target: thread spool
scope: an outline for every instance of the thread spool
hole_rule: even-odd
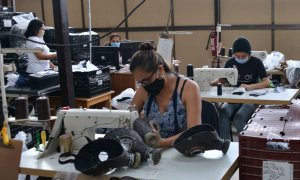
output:
[[[232,57],[233,53],[232,49],[231,47],[228,51],[228,57]]]
[[[179,71],[179,64],[174,64],[173,68],[174,66],[174,70],[177,74]]]
[[[36,104],[37,108],[38,120],[49,120],[50,118],[50,108],[49,101],[48,97],[39,97],[38,99],[37,97]]]
[[[193,65],[192,64],[188,64],[187,67],[187,77],[191,79],[193,79],[194,74],[193,71]]]
[[[60,152],[63,153],[70,152],[70,146],[72,141],[72,137],[68,134],[64,134],[60,136],[59,136]]]
[[[17,98],[16,98],[15,102],[16,108],[15,115],[15,119],[28,119],[29,114],[28,109],[28,99],[25,97],[19,97]]]
[[[225,51],[227,50],[223,47],[222,47],[219,54],[221,56],[225,56]]]
[[[222,95],[222,85],[223,84],[219,83],[217,85],[217,95],[220,96]]]

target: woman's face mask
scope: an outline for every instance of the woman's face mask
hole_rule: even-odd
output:
[[[243,58],[235,58],[235,59],[239,64],[243,64],[247,62],[249,58],[247,57]]]
[[[111,45],[113,47],[120,47],[120,42],[112,42]]]
[[[155,96],[159,94],[164,86],[165,80],[163,78],[161,79],[156,78],[154,82],[150,84],[146,85],[143,85],[144,89],[150,94],[154,95]]]
[[[246,63],[249,59],[249,54],[242,52],[237,52],[233,55],[235,56],[235,60],[240,64],[242,64]]]

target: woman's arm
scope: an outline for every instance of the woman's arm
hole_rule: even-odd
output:
[[[243,87],[247,90],[252,90],[257,89],[268,88],[269,86],[269,79],[270,78],[266,77],[264,78],[263,78],[261,82],[253,84],[248,84],[250,85],[245,84],[241,84],[241,87]]]
[[[211,82],[211,86],[217,86],[219,82],[220,83],[223,84],[227,82],[227,79],[223,78],[221,78],[219,79],[214,80]]]
[[[46,60],[53,59],[57,57],[57,53],[51,53],[47,54],[43,52],[38,52],[34,53],[37,58],[37,59],[42,60]]]
[[[186,86],[183,92],[182,96],[183,102],[185,106],[187,114],[187,128],[190,128],[196,125],[197,125],[201,124],[201,120],[202,104],[201,100],[200,89],[196,82],[192,81],[188,80],[190,81],[187,81]]]
[[[159,143],[157,147],[158,148],[167,148],[172,147],[174,142],[181,134],[180,132],[179,134],[172,136],[168,138],[161,138]]]
[[[148,96],[148,95],[144,88],[141,87],[136,90],[138,91],[136,91],[131,103],[131,105],[134,105],[136,110],[140,113],[139,114],[142,112],[145,101]]]
[[[200,93],[200,90],[197,84],[193,81],[188,80],[185,86],[182,96],[183,104],[185,105],[187,116],[187,129],[197,125],[201,124],[201,119],[202,105]],[[174,141],[179,137],[181,133],[178,134],[168,138],[162,138],[158,146],[162,148],[167,148],[173,146]]]
[[[49,62],[50,67],[51,69],[55,69],[56,66],[51,62]]]

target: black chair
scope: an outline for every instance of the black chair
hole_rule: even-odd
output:
[[[202,100],[202,112],[201,114],[202,124],[208,124],[212,126],[216,129],[216,130],[219,135],[219,114],[217,109],[214,104],[208,101],[204,100]]]

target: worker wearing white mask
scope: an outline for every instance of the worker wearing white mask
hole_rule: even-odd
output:
[[[120,47],[121,37],[121,35],[116,33],[112,33],[114,34],[111,34],[110,39],[109,41],[105,43],[105,46]]]
[[[263,64],[261,60],[255,57],[251,56],[251,46],[248,40],[243,37],[239,37],[234,41],[233,46],[233,51],[234,57],[228,60],[225,65],[225,68],[232,68],[236,67],[238,71],[238,79],[237,86],[244,88],[245,90],[249,90],[260,89],[269,87],[269,79]],[[224,103],[220,109],[219,118],[219,125],[220,137],[226,139],[230,139],[230,120],[236,128],[238,133],[241,132],[255,110],[258,105],[252,104],[226,103]],[[219,79],[211,83],[216,86],[218,83],[222,83],[226,82],[226,79]]]

